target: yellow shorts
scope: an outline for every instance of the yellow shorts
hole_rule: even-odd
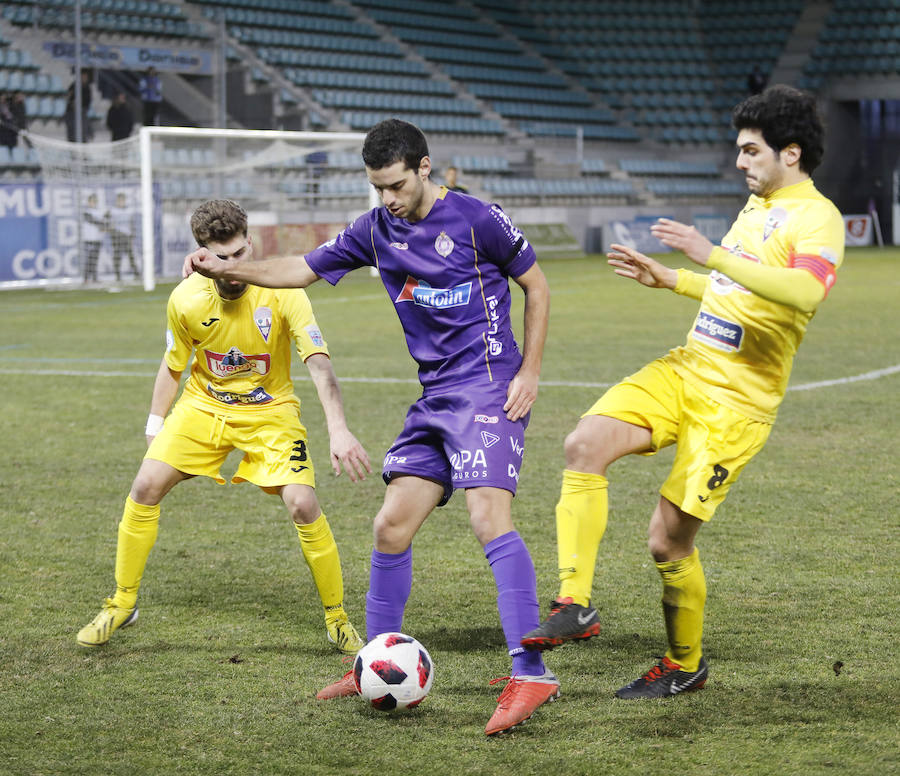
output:
[[[219,469],[232,450],[239,449],[245,453],[232,479],[233,483],[250,481],[270,493],[277,493],[281,486],[296,483],[315,487],[314,469],[307,445],[307,431],[300,421],[299,408],[293,403],[278,404],[261,411],[235,413],[225,408],[219,414],[198,408],[180,400],[165,420],[164,427],[148,448],[145,458],[161,461],[185,473],[212,477],[221,484],[226,483]]]
[[[650,429],[652,434],[651,449],[642,454],[651,455],[663,448],[678,443],[672,469],[659,493],[685,512],[704,521],[709,520],[746,464],[764,446],[772,425],[756,421],[716,402],[685,381],[662,358],[652,362],[607,391],[584,415],[604,415]]]

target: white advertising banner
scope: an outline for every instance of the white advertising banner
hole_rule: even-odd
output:
[[[874,233],[872,216],[868,214],[861,214],[857,215],[843,215],[845,227],[845,242],[848,247],[859,246],[867,246],[873,244],[873,237]]]

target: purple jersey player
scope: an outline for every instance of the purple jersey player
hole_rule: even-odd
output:
[[[501,622],[512,660],[512,673],[485,731],[489,735],[503,733],[527,719],[538,706],[559,696],[559,680],[544,667],[540,653],[523,651],[519,640],[539,623],[534,566],[526,546],[512,524],[511,508],[524,452],[524,432],[536,394],[549,313],[549,290],[532,248],[499,207],[440,187],[430,180],[431,164],[424,135],[412,124],[391,118],[376,125],[366,136],[362,152],[367,174],[384,204],[353,221],[337,238],[302,257],[282,257],[260,262],[226,262],[203,248],[185,258],[185,271],[272,287],[305,287],[321,277],[335,285],[345,273],[362,266],[376,266],[403,327],[410,353],[418,364],[423,393],[409,410],[404,427],[384,458],[385,500],[374,521],[374,545],[366,604],[368,639],[386,631],[400,631],[412,581],[412,538],[434,508],[446,503],[455,488],[464,488],[470,521],[494,574]],[[525,292],[524,344],[520,353],[510,324],[510,276]],[[320,699],[357,694],[351,672],[318,693]]]

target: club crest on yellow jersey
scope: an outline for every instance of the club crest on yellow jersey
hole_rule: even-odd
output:
[[[261,306],[254,310],[253,316],[254,321],[264,340],[268,342],[270,332],[272,325],[272,311],[269,307]]]
[[[763,239],[764,243],[770,237],[773,232],[785,224],[788,218],[788,213],[784,208],[776,207],[770,210],[766,219],[763,232]]]

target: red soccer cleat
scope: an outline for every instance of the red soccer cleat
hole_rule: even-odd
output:
[[[491,681],[492,685],[500,681],[509,680],[498,699],[498,705],[484,730],[487,736],[505,733],[530,718],[535,710],[546,702],[556,700],[560,695],[560,683],[554,675],[548,671],[542,676],[521,676],[505,677]]]
[[[355,696],[359,694],[357,689],[353,671],[351,668],[342,678],[320,690],[316,695],[316,700],[326,700],[335,698]]]

